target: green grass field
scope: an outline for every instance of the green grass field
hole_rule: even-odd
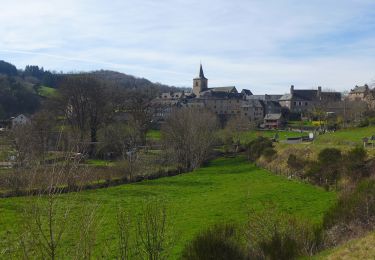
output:
[[[178,238],[172,252],[173,258],[177,258],[186,242],[193,238],[196,233],[214,223],[228,221],[244,224],[250,209],[260,210],[264,207],[264,203],[273,203],[278,210],[309,219],[314,222],[320,222],[322,215],[335,200],[335,193],[325,191],[319,188],[277,176],[248,163],[244,158],[222,158],[213,161],[207,166],[190,173],[132,184],[103,189],[81,192],[80,197],[84,204],[90,202],[99,204],[98,215],[100,219],[101,229],[106,231],[97,235],[98,243],[102,243],[105,239],[113,248],[116,244],[115,237],[116,210],[119,206],[127,208],[133,214],[139,211],[143,202],[151,197],[162,198],[167,205],[170,221]],[[0,199],[1,233],[15,225],[16,214],[24,200],[23,198]],[[72,194],[63,195],[70,204]]]
[[[321,144],[344,145],[353,145],[357,144],[361,145],[362,143],[362,138],[366,137],[370,137],[375,134],[375,126],[369,126],[371,127],[355,128],[350,128],[337,131],[333,133],[327,133],[318,137],[316,141],[316,143]]]
[[[44,86],[42,86],[38,88],[38,95],[42,96],[43,97],[49,97],[53,96],[57,93],[56,90],[56,89],[50,87]]]
[[[247,143],[255,139],[259,136],[267,137],[270,138],[274,138],[276,133],[279,135],[279,140],[286,140],[287,138],[294,137],[299,137],[302,135],[306,135],[306,133],[300,134],[302,133],[291,131],[285,131],[269,130],[265,130],[263,131],[249,131],[245,132],[240,135],[240,142],[243,143]]]
[[[160,130],[149,130],[147,133],[146,137],[148,138],[146,139],[155,140],[159,140],[161,139],[161,135]]]
[[[93,159],[89,159],[88,161],[87,159],[85,163],[92,166],[111,166],[115,163],[105,160]]]

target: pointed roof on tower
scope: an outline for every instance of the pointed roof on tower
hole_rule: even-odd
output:
[[[202,64],[200,64],[200,67],[199,78],[204,79],[206,79],[204,75],[203,68],[202,69]]]

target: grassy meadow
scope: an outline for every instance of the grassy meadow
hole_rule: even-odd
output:
[[[253,131],[248,131],[241,134],[239,138],[241,143],[247,143],[255,139],[260,136],[271,138],[274,138],[276,134],[277,133],[279,137],[278,140],[285,140],[288,138],[296,137],[300,137],[301,135],[306,135],[306,133],[302,133],[302,134],[300,132],[288,131],[268,130],[261,131],[251,130]]]
[[[85,191],[79,194],[64,194],[64,203],[71,203],[75,200],[79,209],[90,203],[98,205],[97,215],[100,222],[100,231],[97,236],[97,244],[107,243],[111,250],[115,250],[116,242],[116,216],[118,207],[126,208],[134,217],[140,212],[143,202],[151,197],[162,199],[167,206],[169,221],[175,235],[175,244],[171,253],[171,258],[177,259],[187,241],[191,240],[196,233],[214,223],[228,221],[242,224],[246,222],[247,215],[251,209],[260,210],[270,203],[278,210],[299,216],[317,223],[321,221],[322,214],[334,203],[336,196],[334,192],[327,192],[322,189],[306,184],[284,178],[260,169],[249,163],[242,157],[235,158],[220,158],[193,172],[172,177],[168,177],[104,189]],[[0,218],[1,232],[14,229],[17,225],[17,217],[23,203],[27,203],[27,198],[0,199]],[[96,254],[100,254],[99,248]]]
[[[38,95],[42,96],[43,97],[51,97],[55,95],[56,95],[57,92],[56,89],[50,87],[44,86],[42,86],[38,88]]]
[[[146,137],[147,139],[157,141],[161,139],[161,135],[160,130],[149,130],[147,133]]]
[[[370,127],[355,128],[351,128],[339,130],[335,132],[329,133],[319,136],[318,137],[316,141],[317,144],[321,144],[344,145],[362,145],[362,138],[366,137],[370,138],[373,135],[375,135],[375,126],[368,126]]]

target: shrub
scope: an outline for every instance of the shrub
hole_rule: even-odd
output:
[[[256,139],[250,142],[247,146],[248,158],[249,160],[254,161],[258,159],[263,153],[267,148],[273,148],[273,146],[272,141],[268,138],[266,138],[261,136]]]
[[[300,256],[313,255],[322,245],[322,231],[321,227],[316,227],[308,222],[300,220],[293,216],[279,213],[272,207],[261,212],[250,214],[248,225],[246,232],[250,259],[294,259]]]
[[[221,225],[216,225],[201,233],[200,233],[189,243],[187,245],[183,251],[182,255],[182,259],[196,260],[205,259],[246,259],[244,252],[240,245],[237,234],[237,231],[235,226],[231,224],[219,224]]]
[[[366,119],[361,120],[358,125],[358,127],[365,127],[369,126],[370,123],[368,118],[364,118]]]
[[[277,152],[272,147],[268,147],[266,148],[262,151],[262,155],[269,161],[272,160],[272,159]]]
[[[305,165],[305,161],[299,158],[295,155],[294,154],[290,154],[288,158],[287,163],[288,167],[295,171],[299,171],[303,169]]]
[[[331,165],[336,164],[340,162],[342,158],[340,150],[335,148],[326,148],[319,152],[318,159],[319,163],[323,165]]]
[[[345,155],[345,161],[344,159],[345,164],[346,174],[353,180],[358,180],[358,179],[366,176],[367,172],[365,168],[367,154],[366,150],[362,147],[356,147],[351,150]]]
[[[336,184],[339,177],[340,177],[340,173],[342,169],[342,158],[341,151],[335,148],[324,148],[318,155],[318,162],[312,162],[309,164],[309,168],[306,173],[306,176],[310,178],[315,184],[321,185],[325,185],[329,188],[329,185]]]
[[[270,259],[275,259],[283,260],[283,259],[287,260],[296,258],[298,254],[298,246],[297,241],[296,241],[292,238],[290,234],[282,234],[275,230],[270,240],[266,240],[261,242],[260,245],[261,250],[265,253],[266,257]]]
[[[375,180],[362,180],[357,186],[354,191],[342,194],[335,205],[325,214],[324,221],[324,225],[327,229],[333,226],[342,224],[346,225],[354,223],[364,226],[370,225],[371,223],[374,224],[375,214]]]

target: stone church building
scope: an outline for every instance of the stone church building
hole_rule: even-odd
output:
[[[202,65],[200,65],[199,76],[193,79],[193,84],[192,93],[179,92],[177,93],[162,93],[158,98],[154,100],[155,108],[155,114],[158,119],[162,119],[169,115],[173,109],[184,107],[197,107],[204,108],[213,112],[223,121],[225,121],[233,117],[241,117],[257,124],[263,121],[265,109],[261,101],[248,98],[252,94],[250,90],[244,90],[239,94],[235,86],[220,87],[208,88],[208,79],[205,77]]]

